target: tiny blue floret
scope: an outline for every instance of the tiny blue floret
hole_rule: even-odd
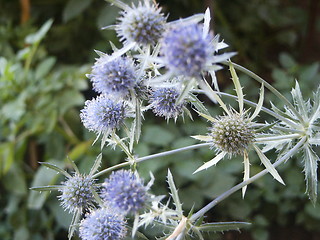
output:
[[[165,33],[162,43],[163,44],[162,51],[166,67],[170,70],[176,74],[181,75],[192,77],[198,77],[205,68],[206,64],[208,64],[210,60],[211,55],[215,51],[211,45],[212,38],[210,34],[203,34],[203,26],[198,24],[182,24],[182,25],[174,27],[172,29]]]
[[[83,209],[89,207],[93,205],[94,198],[92,193],[92,189],[94,189],[94,180],[89,176],[77,174],[76,174],[70,178],[66,181],[62,183],[63,187],[59,190],[63,194],[58,197],[62,202],[61,204],[65,210],[69,210],[69,212],[74,212],[78,209]]]
[[[110,208],[101,208],[91,213],[83,220],[81,222],[79,230],[79,234],[82,240],[122,240],[125,236],[127,231],[125,225],[125,221],[123,215],[119,214]]]
[[[150,105],[154,113],[158,116],[164,117],[167,119],[171,118],[175,118],[180,114],[183,112],[183,108],[185,104],[184,102],[180,103],[181,104],[176,104],[176,102],[180,94],[180,93],[176,88],[170,87],[161,87],[163,88],[158,88],[153,91],[150,97]]]
[[[97,133],[105,132],[106,131],[117,128],[122,124],[126,116],[126,109],[125,104],[122,100],[116,101],[111,99],[107,96],[101,95],[96,98],[91,100],[87,100],[85,103],[85,107],[81,110],[80,117],[84,125],[89,131],[93,131]]]
[[[111,174],[109,178],[105,179],[101,193],[102,199],[109,205],[113,207],[118,209],[125,214],[131,213],[135,213],[144,207],[147,199],[147,188],[143,185],[143,181],[139,177],[137,174],[129,170],[119,170]]]
[[[96,62],[92,68],[92,72],[88,76],[93,84],[93,88],[96,92],[104,94],[112,94],[117,96],[124,97],[128,95],[130,89],[131,89],[135,86],[137,79],[137,74],[132,60],[126,57],[119,57],[110,61],[110,58],[107,56],[101,56]]]

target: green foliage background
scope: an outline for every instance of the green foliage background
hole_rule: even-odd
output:
[[[94,136],[86,131],[80,122],[79,112],[85,101],[94,95],[85,76],[96,58],[93,48],[107,53],[111,51],[108,41],[116,42],[116,34],[99,28],[114,23],[119,10],[100,0],[31,0],[30,18],[23,24],[19,21],[23,11],[19,1],[1,0],[0,5],[0,189],[0,240],[15,240],[66,239],[71,216],[60,208],[55,193],[50,194],[30,192],[28,188],[34,185],[47,185],[64,180],[52,171],[40,166],[38,162],[47,161],[71,169],[66,160],[67,155],[74,160],[84,172],[90,168],[99,151],[98,146],[91,147]],[[164,0],[159,2],[165,12],[170,12],[169,20],[204,11],[209,5],[214,17],[212,27],[238,54],[233,60],[263,76],[288,97],[295,80],[299,81],[303,93],[307,97],[320,82],[319,65],[320,33],[319,2],[315,0],[303,1],[261,0],[233,1],[215,0]],[[209,213],[206,219],[220,221],[239,220],[253,222],[252,226],[241,233],[233,232],[208,237],[208,239],[254,239],[258,240],[277,239],[319,239],[320,205],[312,206],[305,194],[305,186],[299,158],[291,160],[278,168],[287,186],[281,186],[268,175],[248,187],[246,198],[242,199],[240,193],[234,194]],[[151,170],[157,178],[153,188],[154,194],[165,194],[167,190],[165,179],[168,166],[172,171],[186,210],[193,206],[197,209],[241,180],[243,171],[240,159],[225,160],[209,170],[195,175],[190,174],[203,162],[210,159],[214,154],[211,150],[202,149],[144,163],[139,166],[139,171],[147,179]],[[167,122],[146,113],[141,142],[136,148],[136,154],[141,156],[196,143],[189,135],[205,134],[208,124],[202,119],[179,121],[177,125]],[[104,149],[104,167],[123,161],[124,155],[118,150]],[[257,99],[258,87],[254,88],[249,78],[239,75],[248,99]],[[218,75],[219,85],[226,91],[232,91],[232,86],[227,71],[220,71]],[[54,19],[53,25],[47,33],[38,29],[49,19]],[[253,173],[262,169],[258,162],[253,160]],[[218,107],[211,105],[209,110],[213,113],[221,113]],[[281,105],[271,94],[265,97]]]

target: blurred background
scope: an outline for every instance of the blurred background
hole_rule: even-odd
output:
[[[120,46],[113,31],[100,29],[114,23],[119,10],[102,0],[0,0],[0,207],[0,240],[41,240],[66,239],[71,216],[60,207],[56,197],[57,193],[45,193],[31,192],[28,187],[60,183],[63,179],[53,171],[40,166],[39,162],[50,162],[62,167],[72,169],[66,160],[67,156],[74,160],[84,174],[90,168],[99,152],[99,144],[91,146],[95,136],[84,129],[80,121],[79,112],[86,99],[90,99],[95,95],[85,74],[89,72],[96,56],[93,49],[110,53],[110,40]],[[159,4],[170,20],[186,17],[210,7],[213,17],[212,30],[230,45],[228,51],[235,51],[239,54],[232,59],[265,78],[289,98],[294,82],[298,80],[305,98],[309,98],[320,81],[319,63],[320,37],[320,0],[231,0],[160,0]],[[234,194],[208,213],[206,221],[247,221],[253,223],[251,227],[237,232],[218,233],[206,239],[245,240],[293,240],[320,240],[320,204],[313,206],[306,195],[301,160],[298,156],[278,168],[287,186],[280,185],[268,175],[248,187],[247,194],[243,201],[240,192]],[[147,179],[151,170],[157,178],[152,190],[156,194],[167,194],[166,175],[168,167],[172,170],[186,212],[194,206],[197,210],[212,199],[242,180],[242,159],[225,160],[209,170],[195,175],[190,174],[205,161],[211,159],[214,153],[207,149],[201,149],[143,163],[139,167],[139,172]],[[146,112],[141,141],[136,148],[136,154],[141,156],[197,143],[190,135],[205,134],[209,126],[203,119],[197,118],[193,121],[179,119],[176,126],[172,120],[168,124],[162,119]],[[239,74],[247,98],[257,101],[259,84],[253,87],[254,81]],[[124,161],[123,152],[106,148],[103,157],[105,167]],[[228,71],[217,72],[220,86],[225,92],[233,89]],[[264,169],[252,155],[252,174]],[[212,114],[220,114],[220,108],[206,101]],[[266,99],[282,106],[273,95],[266,93]],[[153,240],[152,234],[162,229],[147,230]]]

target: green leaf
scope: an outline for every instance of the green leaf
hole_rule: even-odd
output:
[[[53,21],[54,20],[50,19],[49,20],[45,22],[39,30],[35,33],[29,35],[25,38],[25,42],[28,44],[35,44],[40,42],[44,37],[51,27]]]
[[[172,197],[176,207],[176,211],[180,214],[178,215],[181,216],[183,215],[182,206],[178,193],[178,189],[177,191],[173,178],[173,177],[169,169],[168,168],[167,182],[168,180],[169,187],[171,194]]]
[[[149,143],[149,144],[153,144],[159,146],[164,146],[171,145],[169,144],[173,141],[175,137],[174,133],[162,127],[153,125],[154,126],[146,126],[144,130],[144,134],[142,135],[143,139],[143,141]]]
[[[41,80],[41,78],[42,78],[47,75],[54,65],[56,61],[56,58],[54,57],[49,57],[41,62],[37,67],[35,73],[35,78]]]
[[[240,228],[247,227],[251,225],[251,223],[245,222],[217,222],[215,223],[207,223],[203,224],[196,228],[200,230],[200,231],[207,232],[225,231],[232,230],[239,230]]]
[[[0,144],[0,176],[1,176],[7,173],[12,165],[14,161],[14,143],[10,142],[8,142]]]
[[[312,203],[315,204],[317,199],[317,162],[320,160],[316,153],[314,152],[310,146],[306,146],[304,149],[304,165],[305,163],[304,170],[306,183],[307,189],[306,191]]]
[[[72,19],[76,17],[82,13],[86,8],[88,8],[91,3],[92,0],[69,0],[64,9],[62,14],[63,22],[67,22]]]

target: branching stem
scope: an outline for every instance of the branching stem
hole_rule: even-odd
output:
[[[247,180],[240,183],[223,193],[208,204],[197,212],[191,216],[190,221],[193,222],[204,215],[204,214],[210,210],[219,203],[228,197],[232,194],[241,189],[245,186],[255,181],[268,173],[268,169],[264,169],[264,170],[258,173]],[[278,166],[289,158],[291,157],[299,151],[301,147],[305,142],[307,137],[303,137],[294,147],[274,163],[273,166],[276,167]]]
[[[211,143],[204,143],[200,144],[197,144],[184,147],[176,149],[163,152],[150,155],[135,159],[135,163],[138,163],[156,158],[162,157],[185,151],[190,150],[197,149],[203,147],[207,147],[211,145]],[[127,166],[128,166],[132,163],[130,162],[125,162],[121,163],[105,169],[93,175],[93,178],[99,177],[100,176],[111,171]]]

